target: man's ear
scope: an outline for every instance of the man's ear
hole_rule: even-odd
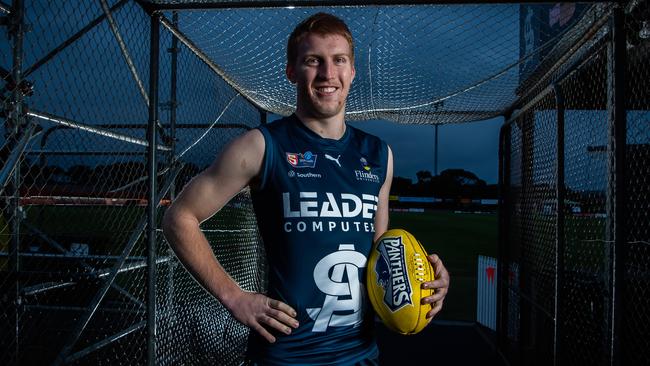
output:
[[[296,82],[294,69],[294,65],[287,64],[285,71],[286,73],[287,79],[293,84],[297,83]]]
[[[356,74],[356,70],[353,62],[352,66],[351,75],[351,83],[354,79]]]

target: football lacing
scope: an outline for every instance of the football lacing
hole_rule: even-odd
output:
[[[414,259],[416,267],[416,280],[420,282],[424,282],[424,278],[426,274],[422,258],[419,258],[422,256],[418,253],[414,253],[415,257]]]

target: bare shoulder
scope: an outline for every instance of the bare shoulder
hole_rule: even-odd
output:
[[[243,178],[253,179],[259,173],[263,161],[265,148],[265,141],[261,132],[257,129],[252,129],[232,140],[217,157],[214,162],[207,170],[207,174],[211,175],[214,174],[222,176],[229,176],[234,173],[239,175]]]
[[[239,152],[246,152],[252,150],[253,153],[261,151],[263,153],[265,145],[265,141],[263,135],[259,129],[252,129],[237,137],[230,142],[227,147],[233,149],[242,150]]]
[[[219,210],[233,197],[249,184],[254,183],[260,171],[263,161],[265,145],[264,138],[260,130],[251,130],[232,140],[219,154],[213,163],[206,169],[196,176],[185,186],[168,211],[183,215],[191,215],[201,222],[209,217]]]

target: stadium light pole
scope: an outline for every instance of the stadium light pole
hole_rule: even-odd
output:
[[[438,145],[439,137],[438,139],[439,133],[439,124],[436,123],[434,126],[435,135],[434,140],[434,176],[438,176]]]

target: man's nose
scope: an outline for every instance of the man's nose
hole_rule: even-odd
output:
[[[322,79],[328,80],[333,78],[334,77],[335,69],[333,63],[330,61],[325,61],[323,62],[322,62],[319,68],[319,77]]]

